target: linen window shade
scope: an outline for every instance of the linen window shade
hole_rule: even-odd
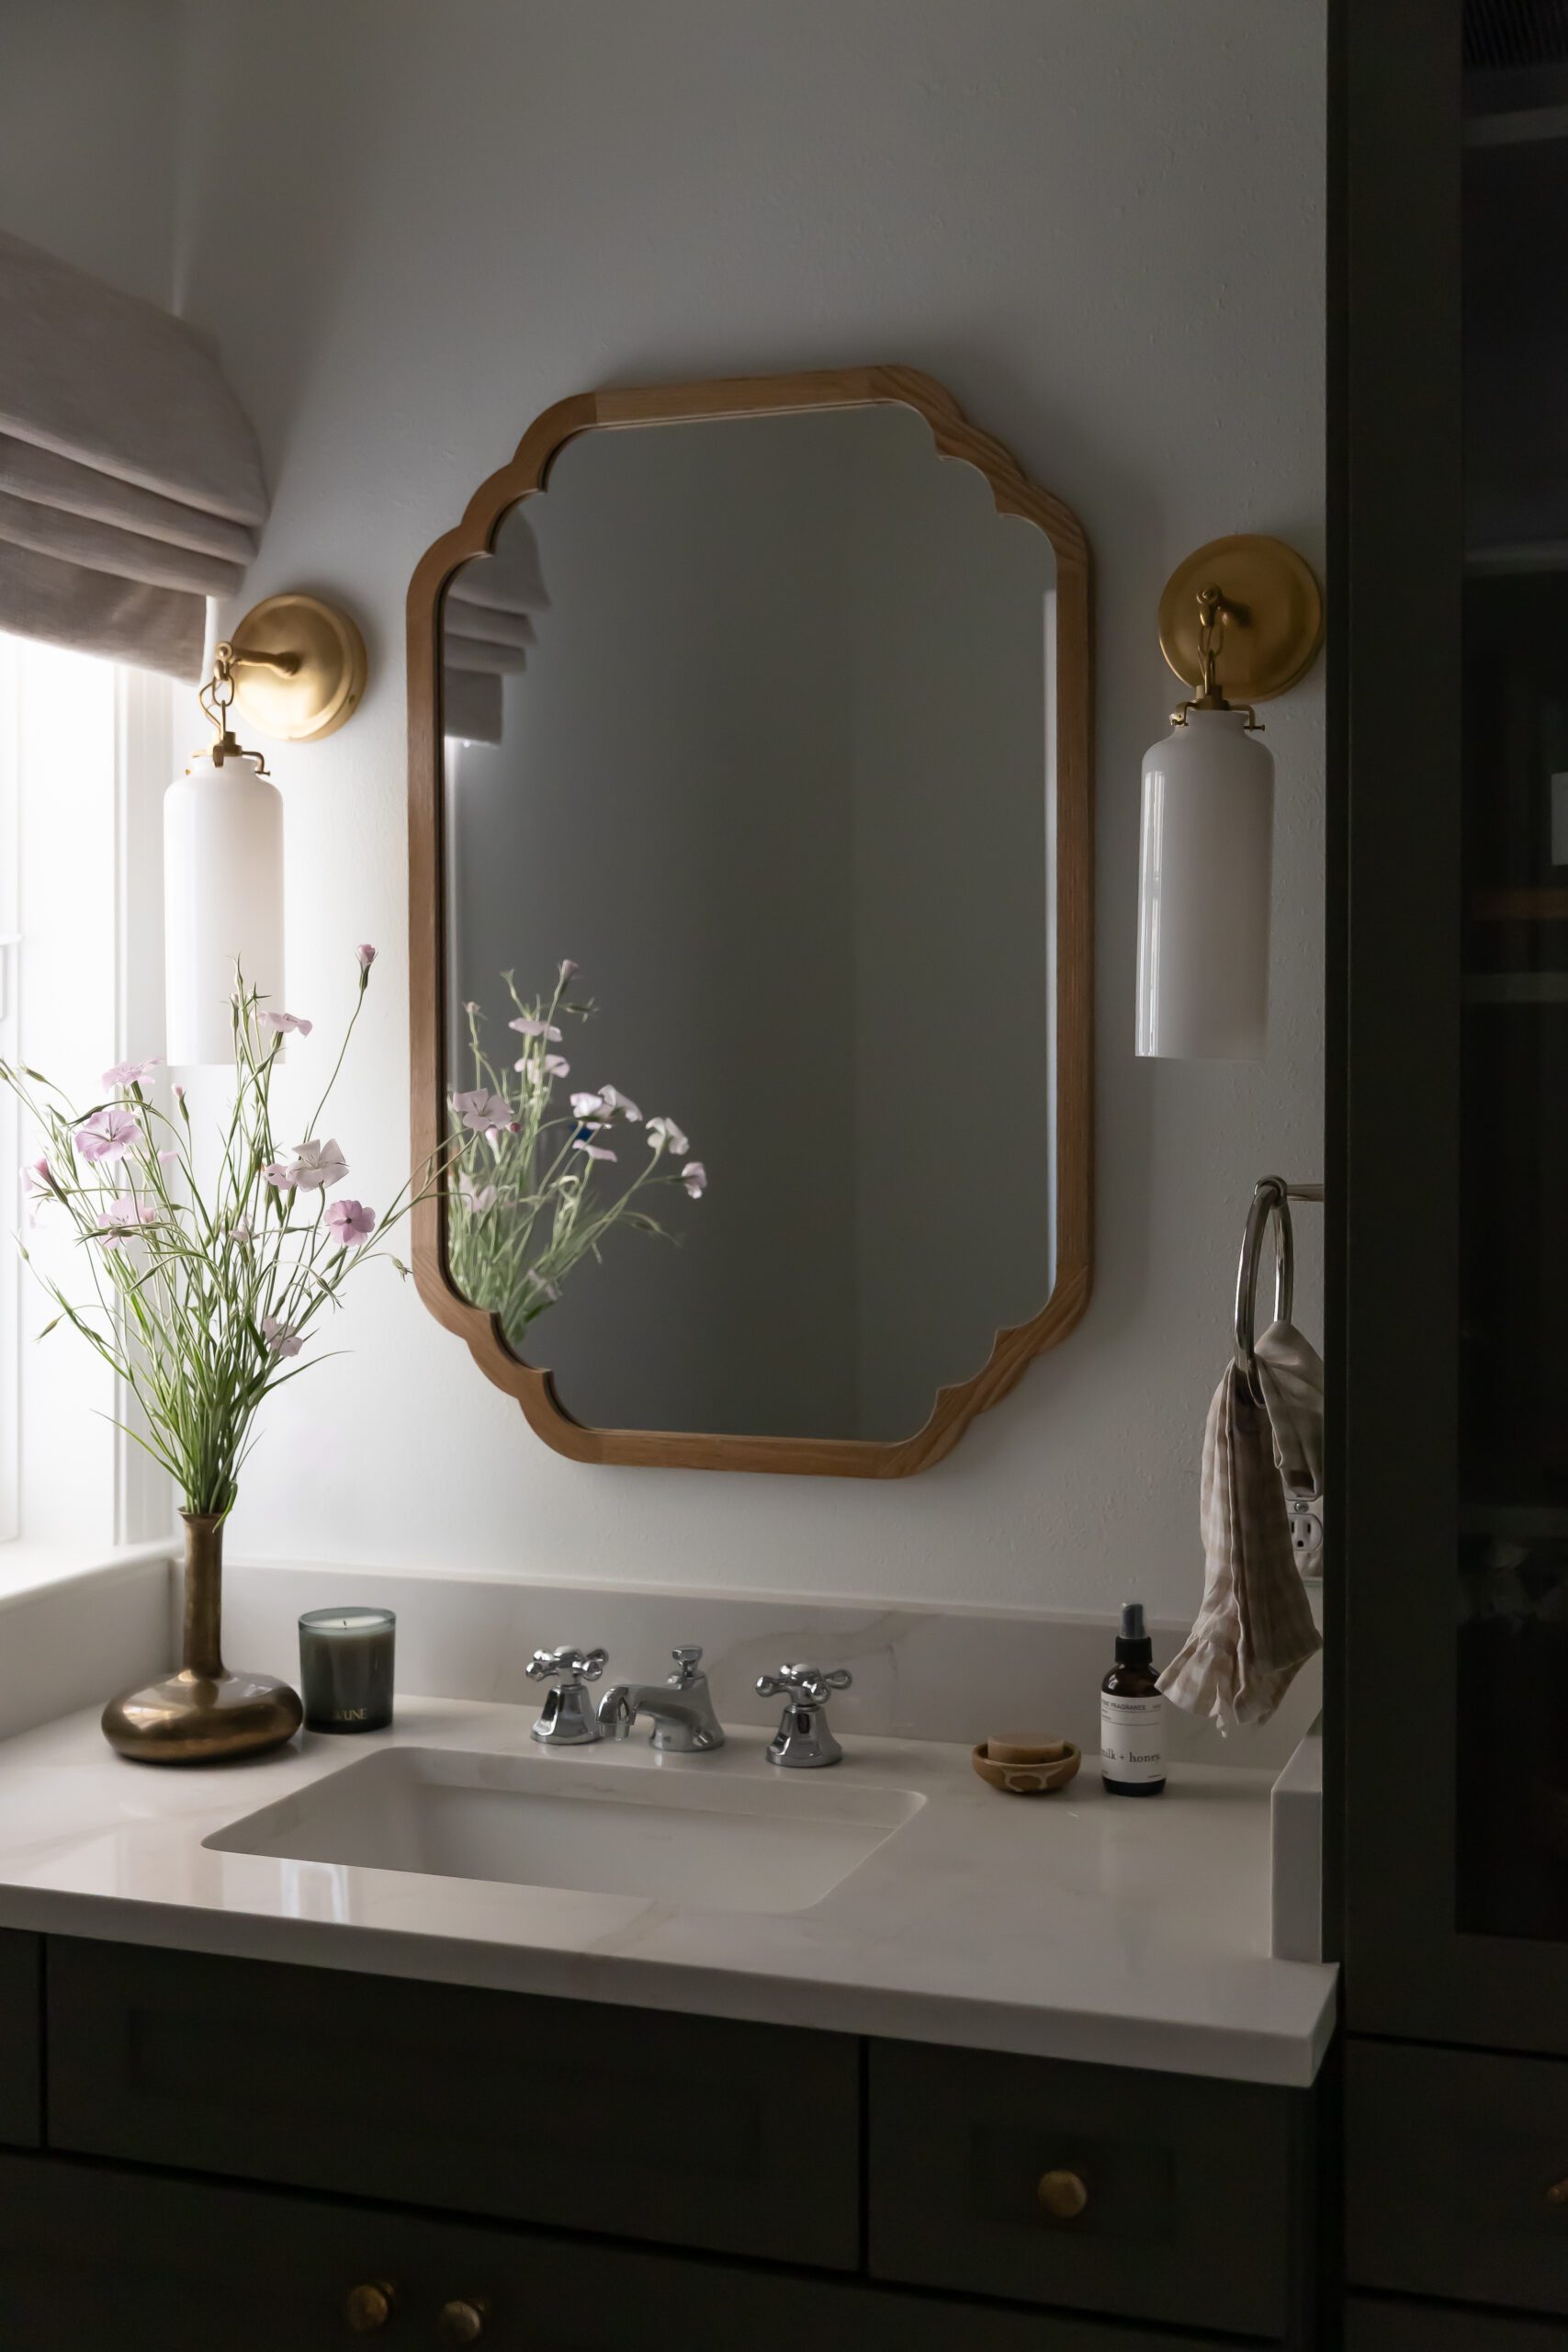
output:
[[[536,542],[521,509],[513,509],[500,525],[495,552],[465,564],[447,591],[443,612],[443,725],[447,737],[496,745],[502,740],[503,677],[525,670],[528,648],[537,640],[532,615],[549,608]]]
[[[207,338],[185,322],[16,238],[0,232],[0,629],[195,680],[201,674],[207,599],[239,588],[269,507],[254,435]]]

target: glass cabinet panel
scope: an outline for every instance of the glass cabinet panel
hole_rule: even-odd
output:
[[[1466,79],[1463,252],[1465,578],[1461,1294],[1456,1927],[1473,1934],[1568,1940],[1568,38],[1532,31],[1529,10],[1515,13],[1516,48],[1472,54]]]

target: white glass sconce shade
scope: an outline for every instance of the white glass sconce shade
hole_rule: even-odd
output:
[[[242,963],[245,980],[274,1009],[283,1008],[283,825],[281,796],[261,774],[256,755],[231,752],[219,767],[203,752],[168,789],[164,802],[166,1057],[175,1066],[232,1064],[231,1007],[236,958]]]
[[[1136,1050],[1144,1057],[1258,1059],[1266,1050],[1274,762],[1240,709],[1189,710],[1186,720],[1146,753],[1143,769]]]

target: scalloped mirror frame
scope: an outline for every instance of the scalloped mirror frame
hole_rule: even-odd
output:
[[[971,465],[989,481],[998,513],[1023,517],[1044,533],[1055,550],[1057,580],[1057,780],[1054,875],[1056,893],[1055,1280],[1048,1300],[1031,1320],[998,1331],[987,1362],[968,1379],[940,1389],[923,1428],[897,1442],[597,1428],[573,1419],[556,1396],[549,1370],[522,1361],[506,1342],[497,1317],[461,1296],[447,1269],[441,1203],[432,1197],[413,1211],[412,1260],[419,1294],[441,1324],[464,1340],[483,1374],[519,1402],[531,1428],[558,1452],[583,1463],[884,1478],[908,1476],[943,1458],[976,1417],[1006,1396],[1034,1355],[1063,1341],[1082,1317],[1090,1295],[1092,1225],[1092,884],[1091,650],[1089,549],[1077,519],[1061,501],[1029,480],[1004,446],[972,425],[942,386],[914,369],[883,367],[605,390],[567,398],[545,411],[525,432],[512,460],[479,486],[458,525],[431,546],[414,571],[408,596],[411,1054],[413,1166],[423,1167],[443,1142],[447,1036],[444,777],[440,636],[445,589],[465,561],[491,550],[498,526],[515,503],[546,492],[552,461],[570,439],[591,431],[802,411],[903,404],[924,417],[939,456]]]

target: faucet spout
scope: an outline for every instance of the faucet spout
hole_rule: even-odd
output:
[[[623,1683],[612,1687],[601,1700],[596,1713],[600,1735],[623,1741],[628,1737],[637,1711],[633,1702],[632,1686]]]
[[[674,1653],[677,1670],[666,1682],[658,1684],[616,1684],[604,1694],[596,1712],[600,1735],[626,1740],[638,1716],[647,1715],[651,1723],[651,1744],[657,1751],[668,1753],[706,1753],[724,1746],[725,1735],[714,1711],[705,1675],[697,1670],[701,1650],[682,1648]]]

